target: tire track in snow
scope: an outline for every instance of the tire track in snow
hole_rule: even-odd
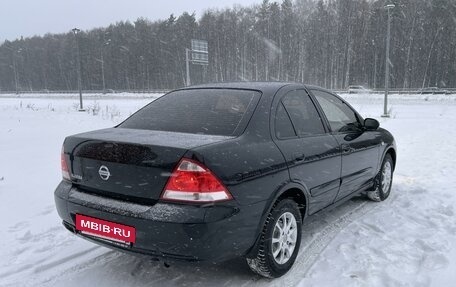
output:
[[[371,203],[366,199],[362,199],[364,202],[359,203],[359,198],[348,202],[336,208],[323,213],[314,215],[308,219],[309,222],[304,221],[303,231],[302,244],[297,258],[292,268],[287,274],[280,278],[272,280],[268,280],[268,286],[295,286],[307,276],[308,272],[328,245],[332,242],[343,229],[365,215],[376,207],[375,203]],[[337,217],[330,222],[326,222],[325,217],[333,217],[332,213],[339,213],[340,209],[349,209],[349,211]],[[314,234],[309,236],[306,232],[313,231],[308,227],[313,224],[323,228]],[[264,281],[258,280],[255,285],[263,285]]]
[[[32,277],[36,275],[41,275],[40,273],[60,266],[66,264],[71,263],[71,261],[77,261],[81,257],[94,252],[96,250],[101,248],[101,246],[94,246],[94,247],[75,253],[60,259],[55,260],[43,265],[37,265],[37,262],[27,264],[17,269],[13,269],[0,274],[0,278],[6,279],[9,277],[14,277],[10,279],[12,286],[15,286],[18,282],[14,283],[14,279],[19,278],[19,282],[23,276],[28,277]],[[20,275],[25,272],[28,272],[29,274]]]
[[[332,241],[345,227],[361,218],[367,213],[376,207],[376,203],[371,203],[364,199],[354,199],[328,211],[309,217],[304,223],[301,249],[294,265],[288,274],[280,278],[273,280],[264,279],[249,272],[245,266],[246,272],[239,272],[239,263],[226,263],[206,268],[196,265],[190,265],[172,264],[172,269],[161,268],[159,263],[151,265],[147,260],[133,261],[139,269],[135,269],[130,273],[137,286],[146,286],[150,283],[150,279],[159,281],[164,285],[179,285],[184,284],[188,286],[198,285],[210,278],[215,278],[225,286],[295,286],[303,279],[325,249]],[[41,284],[52,285],[61,281],[60,274],[64,273],[66,279],[82,276],[85,271],[99,268],[103,270],[111,265],[114,268],[120,268],[117,261],[124,254],[112,251],[89,259],[83,262],[79,261],[74,265],[56,272],[51,268],[56,262],[50,263],[43,267],[42,271],[47,270],[51,271],[49,275]],[[155,273],[151,278],[140,269],[153,267]]]
[[[61,275],[65,273],[65,278],[68,278],[68,275],[73,274],[77,274],[84,270],[89,269],[93,266],[101,263],[103,264],[112,260],[117,257],[119,253],[113,250],[107,249],[104,247],[96,246],[90,250],[92,252],[97,249],[105,249],[105,253],[89,258],[85,261],[78,262],[78,264],[62,269],[57,270],[49,275],[45,279],[38,282],[33,282],[33,286],[42,286],[48,284],[45,286],[60,286],[63,284],[57,285],[54,283],[63,276]],[[115,284],[112,285],[115,286]]]
[[[77,258],[93,252],[94,251],[101,248],[101,246],[95,246],[93,247],[88,249],[65,257],[51,262],[44,265],[37,266],[33,271],[35,273],[40,273],[40,272],[48,270],[60,265],[70,262],[77,259]]]

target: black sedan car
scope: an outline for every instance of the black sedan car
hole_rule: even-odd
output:
[[[180,260],[217,262],[244,256],[252,270],[265,277],[278,277],[286,273],[295,261],[300,246],[303,220],[310,215],[362,193],[374,201],[383,201],[389,196],[396,159],[396,150],[393,136],[374,119],[364,119],[345,101],[329,91],[317,87],[291,83],[225,83],[191,87],[170,92],[141,109],[116,127],[69,136],[64,141],[61,159],[63,179],[55,191],[56,207],[65,227],[72,232],[86,239],[118,250],[149,255],[155,258]]]

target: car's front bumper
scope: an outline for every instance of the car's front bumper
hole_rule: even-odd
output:
[[[58,213],[67,229],[87,239],[109,247],[125,251],[150,255],[157,258],[165,258],[189,260],[218,262],[245,255],[254,244],[259,232],[259,225],[264,207],[264,203],[240,207],[233,201],[221,205],[201,206],[165,203],[159,202],[153,205],[145,205],[99,196],[82,191],[69,183],[62,180],[55,192],[55,200]],[[120,244],[79,233],[75,228],[75,214],[80,214],[126,225],[136,227],[136,242],[131,245]]]

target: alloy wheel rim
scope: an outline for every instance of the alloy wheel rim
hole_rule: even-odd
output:
[[[280,264],[284,264],[288,262],[292,256],[293,253],[296,246],[297,238],[297,224],[295,216],[289,212],[285,212],[280,216],[275,225],[272,236],[272,251],[273,257],[276,263]]]
[[[382,184],[381,182],[382,187],[382,191],[386,194],[389,192],[389,188],[391,183],[392,177],[392,168],[390,162],[387,161],[384,166],[382,172]]]

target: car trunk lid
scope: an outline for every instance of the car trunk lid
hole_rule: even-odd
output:
[[[112,128],[75,135],[66,138],[64,145],[64,153],[68,163],[72,183],[86,191],[120,199],[150,204],[157,201],[174,167],[189,149],[226,140],[232,137],[145,130]]]

